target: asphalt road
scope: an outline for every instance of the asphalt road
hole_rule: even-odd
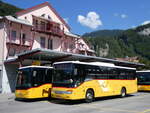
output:
[[[117,96],[113,97],[101,98],[95,99],[97,100],[92,103],[84,103],[84,101],[77,101],[71,102],[60,100],[56,100],[54,99],[50,101],[45,100],[27,101],[18,101],[14,100],[14,95],[4,95],[0,94],[0,113],[150,113],[150,92],[140,92],[135,94],[134,94],[124,98],[120,98]]]

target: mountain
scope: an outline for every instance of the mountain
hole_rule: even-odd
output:
[[[84,34],[83,37],[88,37],[88,36],[92,37],[103,36],[117,36],[121,34],[124,30],[100,30],[96,31],[89,33]]]
[[[134,29],[122,30],[102,30],[84,34],[83,36],[85,40],[91,47],[91,48],[95,50],[97,56],[99,56],[109,58],[114,58],[112,59],[118,58],[135,57],[135,56],[140,58],[140,62],[146,64],[146,68],[149,69],[150,69],[150,24],[148,24],[146,25],[138,26],[138,27]],[[118,32],[115,32],[116,31]]]
[[[150,37],[150,22],[149,24],[143,25],[136,28],[136,31],[141,35],[147,35],[148,36],[149,35]]]
[[[0,16],[14,15],[15,15],[15,13],[21,10],[23,10],[17,7],[4,2],[1,0],[0,1]]]

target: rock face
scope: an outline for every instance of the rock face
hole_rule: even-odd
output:
[[[150,28],[146,28],[146,29],[141,30],[143,31],[137,32],[141,35],[144,35],[149,36],[150,34]]]
[[[150,23],[149,23],[147,24],[146,24],[136,27],[135,30],[139,35],[150,36]]]
[[[104,57],[108,56],[109,52],[109,46],[107,42],[105,45],[105,48],[99,48],[99,56]]]

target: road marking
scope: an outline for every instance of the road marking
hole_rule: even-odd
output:
[[[147,109],[145,110],[141,112],[138,113],[150,113],[150,109]]]

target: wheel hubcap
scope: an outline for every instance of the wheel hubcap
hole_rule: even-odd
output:
[[[124,93],[123,91],[122,96],[125,96],[125,92]]]
[[[93,99],[93,95],[90,93],[88,93],[87,96],[88,99]]]

